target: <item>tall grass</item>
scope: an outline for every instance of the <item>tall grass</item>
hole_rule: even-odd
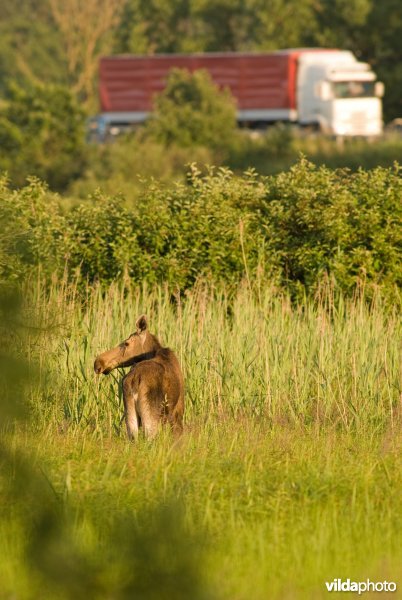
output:
[[[399,362],[400,321],[397,314],[383,309],[380,299],[368,305],[362,295],[352,300],[335,299],[329,287],[324,287],[315,299],[293,307],[288,297],[268,287],[252,290],[245,283],[232,297],[223,289],[214,289],[202,284],[183,298],[160,286],[152,289],[121,283],[110,286],[106,292],[99,287],[89,290],[85,301],[66,286],[55,284],[47,295],[39,282],[32,298],[32,305],[40,306],[46,332],[40,339],[34,351],[40,364],[47,364],[47,397],[43,399],[41,386],[34,400],[39,423],[62,423],[74,427],[91,427],[110,435],[118,430],[122,412],[118,383],[122,372],[98,379],[93,372],[93,360],[97,353],[116,345],[131,333],[138,315],[146,312],[152,330],[163,342],[176,350],[184,369],[187,399],[186,419],[190,423],[197,417],[208,418],[252,416],[271,425],[279,422],[329,424],[347,429],[393,425],[399,410],[400,379]]]
[[[31,424],[6,433],[12,457],[22,450],[29,457],[63,516],[64,529],[54,529],[41,517],[29,487],[8,509],[0,523],[0,589],[10,598],[143,598],[156,599],[212,598],[233,600],[326,597],[325,581],[341,578],[402,581],[402,455],[399,354],[400,322],[397,314],[383,308],[379,297],[368,306],[362,294],[350,300],[335,297],[325,286],[315,299],[296,305],[272,288],[246,283],[234,292],[201,284],[183,297],[164,287],[139,287],[126,283],[88,290],[85,299],[69,285],[55,281],[47,290],[40,280],[25,293],[26,312],[33,306],[40,308],[28,333],[30,359],[39,366],[40,380],[31,387],[30,401],[33,418]],[[151,444],[142,438],[135,444],[128,443],[120,424],[122,413],[118,373],[98,379],[92,372],[93,357],[100,351],[117,343],[132,331],[137,315],[147,313],[151,330],[178,353],[186,378],[186,430],[179,444],[174,446],[167,431]]]

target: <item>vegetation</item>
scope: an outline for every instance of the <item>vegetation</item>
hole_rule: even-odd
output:
[[[239,137],[236,141],[228,150],[224,163],[236,172],[243,171],[253,167],[259,174],[272,174],[287,170],[297,162],[301,155],[306,156],[308,160],[317,165],[324,165],[332,169],[345,168],[355,171],[361,169],[372,169],[379,166],[392,167],[395,163],[402,164],[402,139],[397,135],[388,133],[381,139],[369,142],[359,139],[346,139],[342,142],[320,135],[315,135],[308,132],[301,132],[293,128],[279,123],[261,134],[256,133]]]
[[[0,193],[1,224],[0,405],[0,590],[19,599],[128,598],[138,595],[147,600],[201,598],[320,598],[327,594],[324,582],[339,578],[399,581],[402,543],[400,360],[401,323],[398,309],[400,277],[399,201],[401,181],[398,167],[351,173],[315,167],[304,159],[288,172],[264,179],[251,172],[240,178],[221,168],[202,175],[193,167],[185,184],[148,183],[132,204],[97,192],[84,201],[68,203],[34,179],[21,190],[10,190],[5,180]],[[119,382],[122,372],[96,379],[92,366],[94,355],[122,340],[131,332],[136,316],[145,312],[159,337],[177,351],[185,372],[187,405],[185,434],[177,445],[166,430],[155,442],[128,443],[122,430],[122,406]],[[20,297],[11,293],[16,282]]]
[[[28,421],[12,425],[16,404],[2,405],[2,472],[0,484],[6,507],[0,524],[0,585],[4,593],[22,598],[129,598],[135,594],[147,598],[193,598],[305,598],[326,596],[325,582],[340,578],[400,581],[402,526],[399,350],[400,322],[396,313],[385,313],[380,302],[368,307],[363,298],[335,300],[329,288],[314,300],[292,308],[289,298],[265,286],[252,290],[242,285],[231,300],[226,291],[200,286],[173,304],[168,289],[114,284],[104,294],[100,287],[89,289],[84,303],[64,281],[56,282],[46,291],[40,279],[25,288],[21,315],[3,307],[3,328],[11,323],[19,329],[6,332],[6,350],[29,347],[31,371],[36,363],[37,376],[27,389]],[[167,432],[153,443],[128,444],[121,426],[122,409],[117,374],[97,379],[92,370],[93,355],[126,337],[141,311],[145,311],[161,339],[177,350],[185,371],[187,394],[186,432],[176,447]],[[2,373],[15,385],[16,370],[6,366]]]
[[[202,146],[214,150],[227,148],[233,143],[236,125],[236,106],[232,96],[228,90],[220,91],[218,87],[212,80],[207,71],[197,71],[193,74],[183,69],[173,69],[170,73],[166,87],[155,99],[155,108],[145,127],[145,134],[168,147],[173,143],[183,147],[191,148]]]
[[[262,179],[251,171],[239,179],[226,169],[214,170],[203,176],[194,168],[188,175],[188,183],[167,187],[154,181],[129,208],[120,197],[104,197],[99,193],[67,210],[59,198],[35,181],[22,190],[11,192],[4,184],[1,190],[1,216],[4,223],[3,247],[0,262],[5,280],[18,280],[38,266],[49,275],[55,272],[62,273],[67,264],[70,273],[80,272],[84,281],[108,283],[127,275],[135,282],[166,283],[173,288],[188,289],[201,277],[236,285],[244,276],[251,282],[269,279],[295,295],[315,294],[325,276],[334,280],[336,288],[351,295],[363,281],[370,297],[379,285],[384,296],[394,301],[401,282],[401,241],[399,224],[401,220],[401,181],[398,168],[360,171],[355,174],[315,167],[304,159],[288,172]]]
[[[75,179],[83,173],[85,166],[84,131],[84,113],[79,107],[74,97],[62,86],[35,86],[26,91],[14,84],[10,88],[7,102],[0,114],[0,171],[7,171],[14,185],[23,185],[28,177],[33,174],[46,180],[54,190],[63,190]]]

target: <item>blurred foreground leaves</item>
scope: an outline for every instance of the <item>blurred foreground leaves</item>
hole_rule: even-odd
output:
[[[10,443],[10,430],[24,435],[23,423],[30,420],[27,401],[30,382],[35,374],[19,349],[24,348],[24,329],[30,325],[21,319],[21,298],[17,289],[3,286],[0,290],[0,377],[1,385],[0,420],[0,517],[3,523],[15,518],[24,533],[26,566],[31,574],[32,588],[23,598],[71,598],[78,599],[107,598],[119,599],[140,598],[153,600],[198,599],[209,597],[202,590],[200,563],[202,559],[200,545],[187,535],[181,519],[180,507],[173,502],[140,511],[124,511],[111,504],[109,514],[95,518],[96,506],[75,507],[67,494],[60,495],[35,461]],[[0,573],[0,591],[4,589]]]

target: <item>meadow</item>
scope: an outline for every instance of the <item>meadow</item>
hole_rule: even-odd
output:
[[[311,297],[295,303],[286,292],[264,282],[244,281],[235,289],[201,282],[180,295],[167,286],[138,284],[130,280],[82,288],[57,276],[49,286],[40,275],[25,285],[20,313],[3,314],[4,346],[27,358],[13,370],[6,366],[1,373],[12,391],[9,409],[2,408],[0,495],[4,499],[0,524],[0,598],[34,599],[95,598],[207,599],[326,598],[325,582],[335,578],[402,582],[402,421],[400,355],[401,324],[398,312],[378,294],[366,299],[363,287],[350,297],[334,292],[328,281]],[[153,442],[128,443],[122,423],[121,372],[97,378],[92,369],[94,355],[124,339],[132,330],[138,314],[148,315],[151,330],[178,353],[186,380],[185,433],[177,443],[166,430]],[[17,396],[24,399],[25,417],[14,421]],[[24,392],[18,380],[30,370],[31,380]]]
[[[400,64],[401,19],[395,18],[396,3],[300,1],[255,2],[100,0],[80,4],[66,0],[5,0],[0,10],[0,306],[0,600],[290,600],[327,598],[326,583],[338,579],[393,581],[402,586],[402,486],[401,307],[402,137],[390,128],[377,140],[336,140],[280,124],[262,132],[237,129],[234,101],[202,77],[174,76],[143,127],[100,144],[90,142],[86,118],[97,113],[98,61],[99,55],[240,51],[312,47],[346,47],[373,66],[385,85],[384,120],[401,117],[402,75]],[[185,431],[178,441],[166,429],[153,441],[127,442],[122,416],[121,371],[97,378],[93,370],[94,356],[128,336],[141,313],[147,314],[151,330],[179,354],[186,381]]]

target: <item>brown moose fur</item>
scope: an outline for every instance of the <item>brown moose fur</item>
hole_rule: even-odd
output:
[[[174,352],[168,348],[163,348],[157,338],[148,331],[146,316],[142,315],[136,322],[136,331],[116,347],[103,353],[95,358],[94,369],[97,374],[109,374],[114,368],[131,366],[129,373],[123,378],[123,396],[128,437],[132,439],[138,436],[139,427],[142,426],[146,436],[151,438],[155,436],[161,424],[166,423],[170,424],[175,434],[180,434],[183,428],[184,398],[184,381],[178,360]]]

